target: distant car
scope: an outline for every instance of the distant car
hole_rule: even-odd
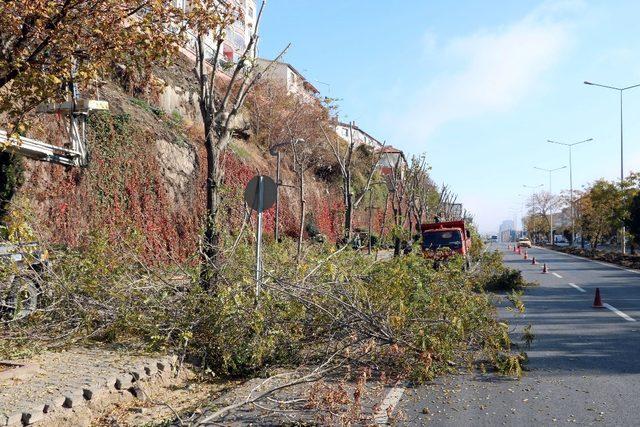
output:
[[[527,238],[521,238],[517,241],[517,245],[518,247],[522,247],[531,248],[532,246],[531,241]]]

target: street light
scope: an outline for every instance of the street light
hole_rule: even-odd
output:
[[[549,172],[549,193],[551,198],[552,191],[552,187],[551,183],[552,173],[566,168],[566,165],[564,166],[553,169],[550,169],[535,167],[534,168],[539,170]],[[549,207],[550,215],[550,222],[549,220],[550,228],[550,243],[553,247],[554,243],[553,238],[553,206],[551,203]]]
[[[281,157],[279,149],[280,148],[287,145],[291,145],[299,143],[304,143],[305,139],[298,138],[292,141],[275,144],[269,147],[269,153],[277,158],[276,165],[276,192],[275,211],[274,234],[275,241],[278,242],[279,240],[279,189],[282,184],[280,177],[280,169]]]
[[[567,143],[559,142],[551,140],[547,140],[547,142],[565,146],[569,148],[569,158],[570,180],[570,208],[571,214],[572,234],[571,245],[573,245],[575,240],[575,217],[573,189],[572,178],[572,147],[580,144],[593,141],[593,137],[585,140],[572,143]]]
[[[526,194],[519,193],[517,196],[521,198],[520,203],[520,215],[522,230],[521,235],[524,236],[524,227],[525,229],[524,222],[524,201],[526,197]]]
[[[524,188],[531,189],[531,200],[532,218],[533,220],[533,216],[535,213],[535,209],[534,196],[535,190],[544,186],[543,184],[538,184],[540,185],[523,185]],[[533,230],[528,230],[528,236],[531,240],[532,237],[531,232]]]
[[[584,84],[619,91],[620,97],[620,184],[622,189],[624,178],[624,166],[623,147],[624,149],[623,140],[623,92],[627,90],[635,88],[640,86],[640,84],[637,84],[621,88],[612,86],[595,83],[587,81],[584,81]],[[625,234],[625,227],[623,224],[621,231],[622,238],[621,245],[622,254],[626,254]]]

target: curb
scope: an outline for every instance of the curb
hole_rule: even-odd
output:
[[[546,247],[534,246],[535,248],[556,253],[570,257],[593,262],[604,266],[625,271],[636,274],[640,274],[640,269],[635,269],[617,264],[614,264],[609,262],[587,257],[582,256],[551,249]]]
[[[170,378],[177,371],[178,363],[178,357],[174,355],[160,358],[141,365],[128,371],[124,370],[112,377],[95,379],[69,389],[43,402],[24,402],[11,409],[10,412],[0,413],[0,427],[10,427],[32,425],[46,420],[48,424],[53,423],[56,418],[70,416],[74,409],[88,405],[98,405],[107,403],[111,396],[118,394],[128,394],[135,398],[144,397],[139,393],[140,385]],[[2,373],[2,378],[14,378],[18,375],[22,378],[35,374],[38,370],[37,365],[23,365],[16,363],[3,361],[2,364],[16,365],[16,367]]]

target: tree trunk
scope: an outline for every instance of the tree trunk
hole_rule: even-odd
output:
[[[299,189],[300,209],[299,220],[300,222],[299,227],[299,231],[297,247],[297,262],[300,262],[301,259],[304,230],[304,225],[306,209],[305,205],[304,192],[304,176],[303,171],[300,171],[299,176]]]
[[[205,144],[207,155],[207,170],[206,193],[207,203],[206,207],[205,230],[202,244],[200,280],[202,288],[210,292],[215,288],[217,280],[217,271],[219,267],[220,245],[220,232],[217,226],[218,222],[218,216],[220,205],[220,189],[222,185],[224,174],[222,164],[222,152],[218,147],[225,146],[231,136],[227,133],[223,135],[217,141],[214,133],[211,130],[211,123],[205,123]]]
[[[344,224],[344,244],[348,244],[351,240],[352,234],[353,197],[351,190],[351,175],[348,169],[343,177],[343,182],[344,192],[343,196],[345,205]]]
[[[353,206],[352,193],[348,193],[346,198],[347,202],[345,208],[345,222],[344,226],[345,228],[344,243],[347,244],[351,241],[352,233],[352,218]]]

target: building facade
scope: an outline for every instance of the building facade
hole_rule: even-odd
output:
[[[221,51],[219,55],[219,60],[224,63],[237,62],[244,52],[254,31],[257,17],[256,0],[232,0],[235,6],[241,11],[232,25],[225,30],[225,35]],[[205,58],[211,61],[215,53],[216,43],[212,36],[206,38],[204,42]],[[195,35],[189,31],[187,34],[188,40],[185,49],[189,55],[195,55],[196,49]],[[174,6],[185,11],[189,11],[189,4],[190,0],[174,0]]]
[[[283,88],[287,93],[298,97],[307,102],[316,102],[318,98],[319,92],[316,87],[312,84],[294,67],[290,64],[283,62],[269,60],[261,58],[256,58],[256,66],[260,72],[263,72],[263,79]]]
[[[342,139],[350,144],[352,136],[355,146],[363,145],[363,144],[371,147],[376,150],[383,148],[384,144],[359,127],[353,123],[351,124],[340,122],[338,122],[335,127],[336,134]]]

